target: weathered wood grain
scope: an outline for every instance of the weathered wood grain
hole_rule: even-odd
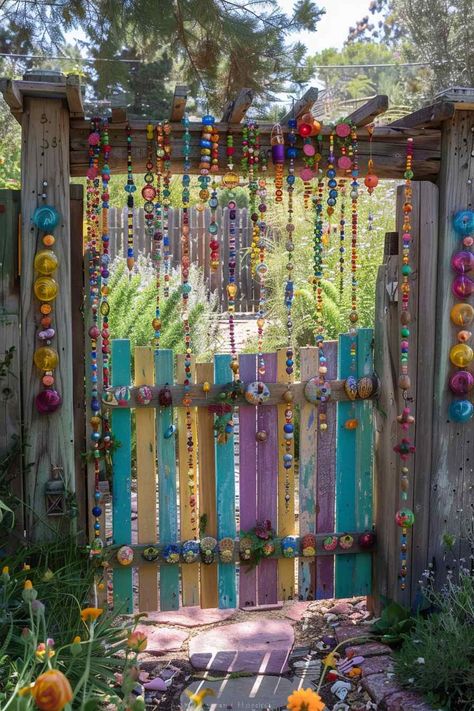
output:
[[[138,543],[144,543],[148,541],[157,539],[157,489],[156,466],[156,443],[155,410],[135,410],[136,446],[137,507]],[[158,603],[158,588],[157,571],[149,567],[144,567],[139,571],[138,580],[138,595],[139,611],[156,611]],[[154,365],[153,352],[150,347],[136,347],[134,351],[134,382],[137,387],[154,381]]]
[[[389,105],[388,96],[384,95],[376,95],[362,106],[357,109],[347,116],[346,120],[359,128],[363,126],[367,126],[369,124],[378,116],[386,111]]]
[[[254,97],[254,90],[247,88],[242,88],[239,92],[235,99],[228,102],[224,110],[221,123],[237,124],[241,122],[247,111],[251,105]]]
[[[73,363],[71,307],[70,211],[69,168],[69,114],[61,99],[25,98],[22,119],[22,196],[21,200],[22,226],[21,259],[22,268],[21,289],[21,356],[23,424],[29,443],[28,456],[33,465],[25,474],[25,497],[29,514],[26,520],[29,535],[33,538],[46,540],[51,529],[40,521],[45,518],[44,487],[54,465],[62,468],[67,489],[73,493],[75,484],[74,458],[73,387]],[[53,323],[56,330],[54,345],[59,355],[59,364],[55,372],[56,386],[62,397],[62,406],[53,414],[41,415],[36,411],[35,398],[41,387],[41,374],[34,365],[33,356],[37,346],[37,328],[39,321],[39,303],[33,294],[34,272],[34,255],[42,246],[41,235],[31,222],[34,211],[42,201],[38,193],[43,180],[47,181],[48,203],[55,206],[61,216],[60,223],[55,231],[55,251],[60,266],[54,276],[58,284],[58,295],[53,306]],[[59,518],[55,525],[66,523]]]
[[[291,118],[300,118],[305,113],[311,110],[312,107],[318,98],[319,90],[315,87],[309,87],[300,99],[296,100],[291,108],[280,120],[281,126],[286,126],[288,122]]]
[[[170,121],[174,122],[181,121],[184,117],[189,89],[186,85],[176,85],[175,87],[170,113]]]
[[[199,488],[200,497],[199,502],[200,516],[206,516],[205,535],[217,537],[216,492],[216,478],[214,450],[214,415],[204,408],[199,408],[197,412]],[[213,608],[218,607],[217,564],[200,566],[200,604],[202,608]],[[207,382],[212,383],[214,379],[214,367],[212,363],[197,363],[196,368],[196,379],[200,382]]]

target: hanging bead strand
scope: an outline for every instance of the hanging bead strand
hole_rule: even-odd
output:
[[[283,200],[283,184],[284,164],[285,154],[283,130],[280,124],[275,124],[272,129],[271,136],[271,143],[272,159],[274,170],[275,203],[281,203]]]
[[[238,183],[238,176],[233,172],[234,168],[233,157],[234,153],[233,138],[230,128],[227,133],[226,142],[227,167],[228,171],[223,178],[223,185],[229,190],[228,209],[229,222],[228,243],[229,247],[228,270],[227,296],[228,300],[228,314],[229,346],[231,357],[230,367],[232,371],[234,381],[238,379],[239,366],[236,349],[234,316],[235,312],[235,301],[238,291],[238,287],[236,283],[236,235],[237,231],[236,216],[237,205],[234,196],[233,190]]]
[[[357,372],[357,324],[358,320],[357,303],[357,251],[358,229],[358,177],[359,173],[358,166],[358,145],[356,128],[352,125],[351,130],[351,154],[352,160],[351,177],[352,175],[350,196],[351,200],[351,310],[349,316],[350,350],[352,374],[355,376]]]
[[[111,150],[108,131],[108,119],[103,119],[101,127],[101,144],[103,159],[103,163],[101,171],[102,185],[102,193],[101,197],[102,203],[101,217],[102,221],[101,232],[102,247],[101,266],[101,304],[100,309],[102,317],[102,383],[104,390],[109,387],[110,383],[109,354],[110,354],[109,335],[109,316],[110,306],[108,300],[109,289],[108,285],[110,256],[109,251],[109,227],[108,223],[109,209],[109,188],[110,172],[109,161]]]
[[[260,378],[265,374],[265,363],[263,353],[263,337],[266,312],[266,286],[265,282],[268,271],[268,267],[265,261],[266,251],[266,234],[267,230],[266,217],[267,206],[266,201],[267,192],[266,185],[266,173],[267,167],[265,159],[261,164],[262,177],[258,181],[258,189],[259,203],[258,207],[259,215],[259,219],[257,224],[259,232],[257,247],[258,247],[258,263],[256,269],[256,273],[259,280],[259,300],[257,318],[258,363],[258,371]]]
[[[163,297],[168,299],[170,286],[171,260],[169,229],[169,209],[171,201],[171,124],[167,121],[163,123],[163,179],[162,202],[162,230],[163,258]]]
[[[134,228],[133,224],[134,216],[134,193],[136,189],[133,176],[132,155],[132,133],[130,124],[128,122],[126,127],[127,139],[127,182],[125,186],[125,190],[127,194],[127,207],[128,211],[127,218],[127,266],[130,273],[133,269],[135,261],[134,248]]]

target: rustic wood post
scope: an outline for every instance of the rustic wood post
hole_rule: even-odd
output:
[[[35,540],[45,539],[51,534],[52,522],[59,519],[46,519],[44,489],[54,467],[61,467],[67,492],[73,494],[75,490],[73,372],[71,280],[69,154],[69,129],[70,115],[67,89],[72,92],[63,75],[49,72],[46,76],[26,75],[26,82],[18,82],[22,98],[22,180],[21,305],[21,357],[23,418],[28,447],[28,460],[34,464],[25,474],[25,492],[28,536]],[[38,345],[37,337],[39,306],[33,292],[35,276],[33,265],[35,253],[42,246],[41,237],[31,220],[37,206],[42,204],[43,181],[47,182],[47,202],[58,210],[61,218],[55,233],[55,250],[59,263],[55,278],[58,284],[58,296],[54,303],[54,326],[56,330],[54,345],[59,355],[59,365],[55,372],[56,386],[62,397],[62,407],[52,415],[39,415],[35,406],[35,397],[40,389],[40,373],[33,364],[33,355]]]

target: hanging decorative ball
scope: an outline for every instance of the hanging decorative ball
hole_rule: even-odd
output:
[[[200,550],[200,546],[198,541],[192,540],[188,540],[183,543],[181,549],[181,554],[182,560],[186,563],[193,563],[197,561],[199,557]]]
[[[339,537],[339,544],[342,549],[347,550],[351,548],[353,546],[354,540],[353,536],[349,534],[343,534],[343,535]]]
[[[43,276],[35,280],[33,287],[36,298],[40,301],[45,302],[53,301],[56,297],[58,292],[58,286],[56,281],[51,277],[47,276]]]
[[[161,388],[158,394],[158,402],[161,407],[170,407],[172,404],[172,396],[170,388],[166,385],[165,387]]]
[[[50,275],[57,269],[58,265],[58,260],[56,254],[52,250],[47,249],[38,251],[36,254],[34,260],[34,269],[38,272],[43,275]]]
[[[453,364],[458,367],[463,368],[471,363],[474,357],[474,353],[471,347],[464,343],[458,343],[451,348],[450,353],[450,359]]]
[[[301,540],[301,547],[302,555],[306,557],[312,557],[316,555],[316,535],[309,533],[303,536]]]
[[[451,266],[454,271],[460,274],[465,274],[470,272],[474,270],[474,253],[470,251],[464,250],[454,254],[451,259]]]
[[[452,374],[449,380],[449,386],[451,390],[454,394],[459,396],[468,394],[472,389],[474,385],[474,378],[473,374],[469,371],[464,370],[460,370]]]
[[[270,391],[267,385],[261,381],[255,381],[247,385],[245,392],[245,400],[249,403],[253,405],[260,405],[267,401],[270,396]]]
[[[56,240],[55,239],[54,235],[50,234],[45,234],[42,239],[43,244],[47,247],[50,247],[54,245]]]
[[[231,537],[227,537],[220,540],[218,545],[219,553],[219,558],[220,562],[227,563],[231,563],[233,560],[234,545],[234,541]]]
[[[359,546],[363,549],[367,549],[372,547],[375,543],[376,537],[374,532],[370,531],[365,531],[364,533],[360,534],[358,538],[358,542]]]
[[[449,418],[455,422],[464,423],[468,421],[473,417],[474,411],[474,405],[468,400],[465,399],[461,400],[455,400],[451,402],[448,410]]]
[[[358,392],[357,383],[357,379],[353,376],[349,376],[345,381],[344,386],[344,390],[350,400],[355,400],[357,396]]]
[[[298,132],[300,136],[304,137],[308,137],[311,135],[312,131],[312,124],[308,123],[301,122],[298,127]]]
[[[147,546],[142,552],[142,556],[144,560],[151,562],[157,560],[160,554],[159,548],[155,546]]]
[[[379,179],[375,174],[371,173],[370,173],[366,175],[364,182],[366,187],[373,190],[378,185]]]
[[[262,430],[256,432],[256,440],[259,442],[265,442],[267,439],[267,432]]]
[[[133,550],[130,546],[124,545],[119,548],[116,555],[117,560],[120,565],[124,566],[128,566],[132,564],[134,558],[134,554]]]
[[[413,526],[415,518],[413,513],[410,509],[406,508],[401,508],[403,509],[398,510],[395,516],[395,520],[397,525],[404,528]]]
[[[307,401],[314,404],[321,402],[327,402],[331,396],[331,387],[330,382],[321,380],[323,379],[319,376],[315,376],[306,383],[304,390],[304,394]]]
[[[147,405],[152,401],[153,393],[151,387],[147,386],[139,386],[136,397],[137,403],[143,405]]]
[[[208,393],[211,389],[211,386],[209,382],[205,381],[202,385],[202,389],[204,393]]]
[[[364,376],[358,380],[357,385],[357,390],[358,396],[362,399],[366,399],[373,395],[376,389],[377,383],[373,377],[369,376]]]
[[[58,211],[52,206],[47,205],[43,205],[36,208],[32,218],[35,226],[40,230],[46,232],[52,232],[58,225],[60,218]]]
[[[294,394],[290,387],[283,393],[282,398],[285,402],[289,403],[293,402],[294,398]]]
[[[40,414],[50,414],[58,410],[62,403],[60,394],[56,390],[48,389],[40,392],[36,397],[35,402],[37,410]]]
[[[340,138],[346,138],[350,135],[351,131],[351,126],[347,123],[343,122],[336,125],[335,129],[336,135]]]
[[[337,536],[333,535],[329,535],[324,538],[323,543],[323,547],[325,551],[332,551],[336,549],[338,543],[338,539]]]
[[[222,177],[221,184],[224,188],[231,190],[234,189],[239,185],[240,180],[238,174],[233,172],[228,172]]]
[[[470,297],[474,292],[474,282],[471,278],[464,274],[460,274],[453,280],[452,287],[452,291],[455,296],[460,299],[466,299]]]
[[[48,346],[42,346],[35,351],[33,358],[35,364],[38,369],[44,371],[52,371],[57,367],[59,360],[58,354],[56,350]]]
[[[296,556],[297,550],[297,538],[293,536],[285,536],[281,541],[281,548],[283,556],[287,558],[292,558]]]
[[[471,304],[465,303],[460,303],[454,305],[451,310],[450,315],[452,321],[454,325],[459,326],[466,326],[470,325],[474,318],[474,308]]]
[[[455,231],[459,234],[463,236],[467,236],[471,235],[474,231],[474,211],[470,210],[462,210],[455,213],[453,217],[453,226]]]
[[[345,429],[349,430],[353,430],[357,429],[358,425],[359,424],[357,419],[356,418],[352,418],[347,420],[346,420],[344,424]]]
[[[169,426],[164,433],[164,439],[169,439],[175,434],[177,430],[175,425],[173,424],[169,425]]]
[[[312,123],[312,131],[311,135],[314,136],[316,136],[320,134],[321,130],[321,124],[319,121],[315,120],[313,120]]]

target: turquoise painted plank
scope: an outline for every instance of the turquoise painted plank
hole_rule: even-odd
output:
[[[111,417],[111,430],[116,441],[120,443],[120,447],[116,449],[112,456],[113,468],[113,494],[112,498],[113,544],[124,545],[132,543],[131,518],[131,409],[113,409]],[[126,339],[113,339],[111,345],[111,386],[129,386],[131,382],[131,356],[130,341]],[[132,568],[114,568],[113,575],[113,593],[114,607],[128,613],[133,613],[133,607]]]
[[[339,402],[337,406],[336,496],[336,530],[341,533],[347,530],[363,530],[371,528],[373,520],[373,437],[372,402],[357,401],[353,403]],[[370,553],[356,554],[336,557],[335,570],[335,597],[348,597],[356,595],[366,595],[371,593],[372,557]],[[340,336],[338,371],[338,378],[343,379],[353,374],[359,377],[372,374],[373,368],[372,329],[359,329],[357,340],[357,373],[351,372],[350,337],[347,333]],[[356,417],[359,424],[356,430],[347,430],[343,424],[352,417]]]
[[[174,435],[165,440],[164,434],[173,423],[173,408],[157,408],[156,425],[156,437],[158,472],[159,510],[159,542],[164,545],[178,542],[177,480],[176,473],[176,443]],[[179,608],[179,566],[174,564],[169,566],[160,566],[159,592],[160,610],[174,610]],[[173,352],[168,349],[164,349],[155,352],[155,384],[174,383]]]
[[[225,444],[215,443],[216,485],[217,529],[218,540],[227,537],[236,538],[235,505],[234,440],[232,435]],[[237,604],[236,595],[236,569],[234,564],[228,564],[218,562],[218,602],[219,608],[235,608]],[[229,382],[233,376],[230,369],[231,355],[216,355],[214,359],[214,375],[216,384],[224,384]]]

